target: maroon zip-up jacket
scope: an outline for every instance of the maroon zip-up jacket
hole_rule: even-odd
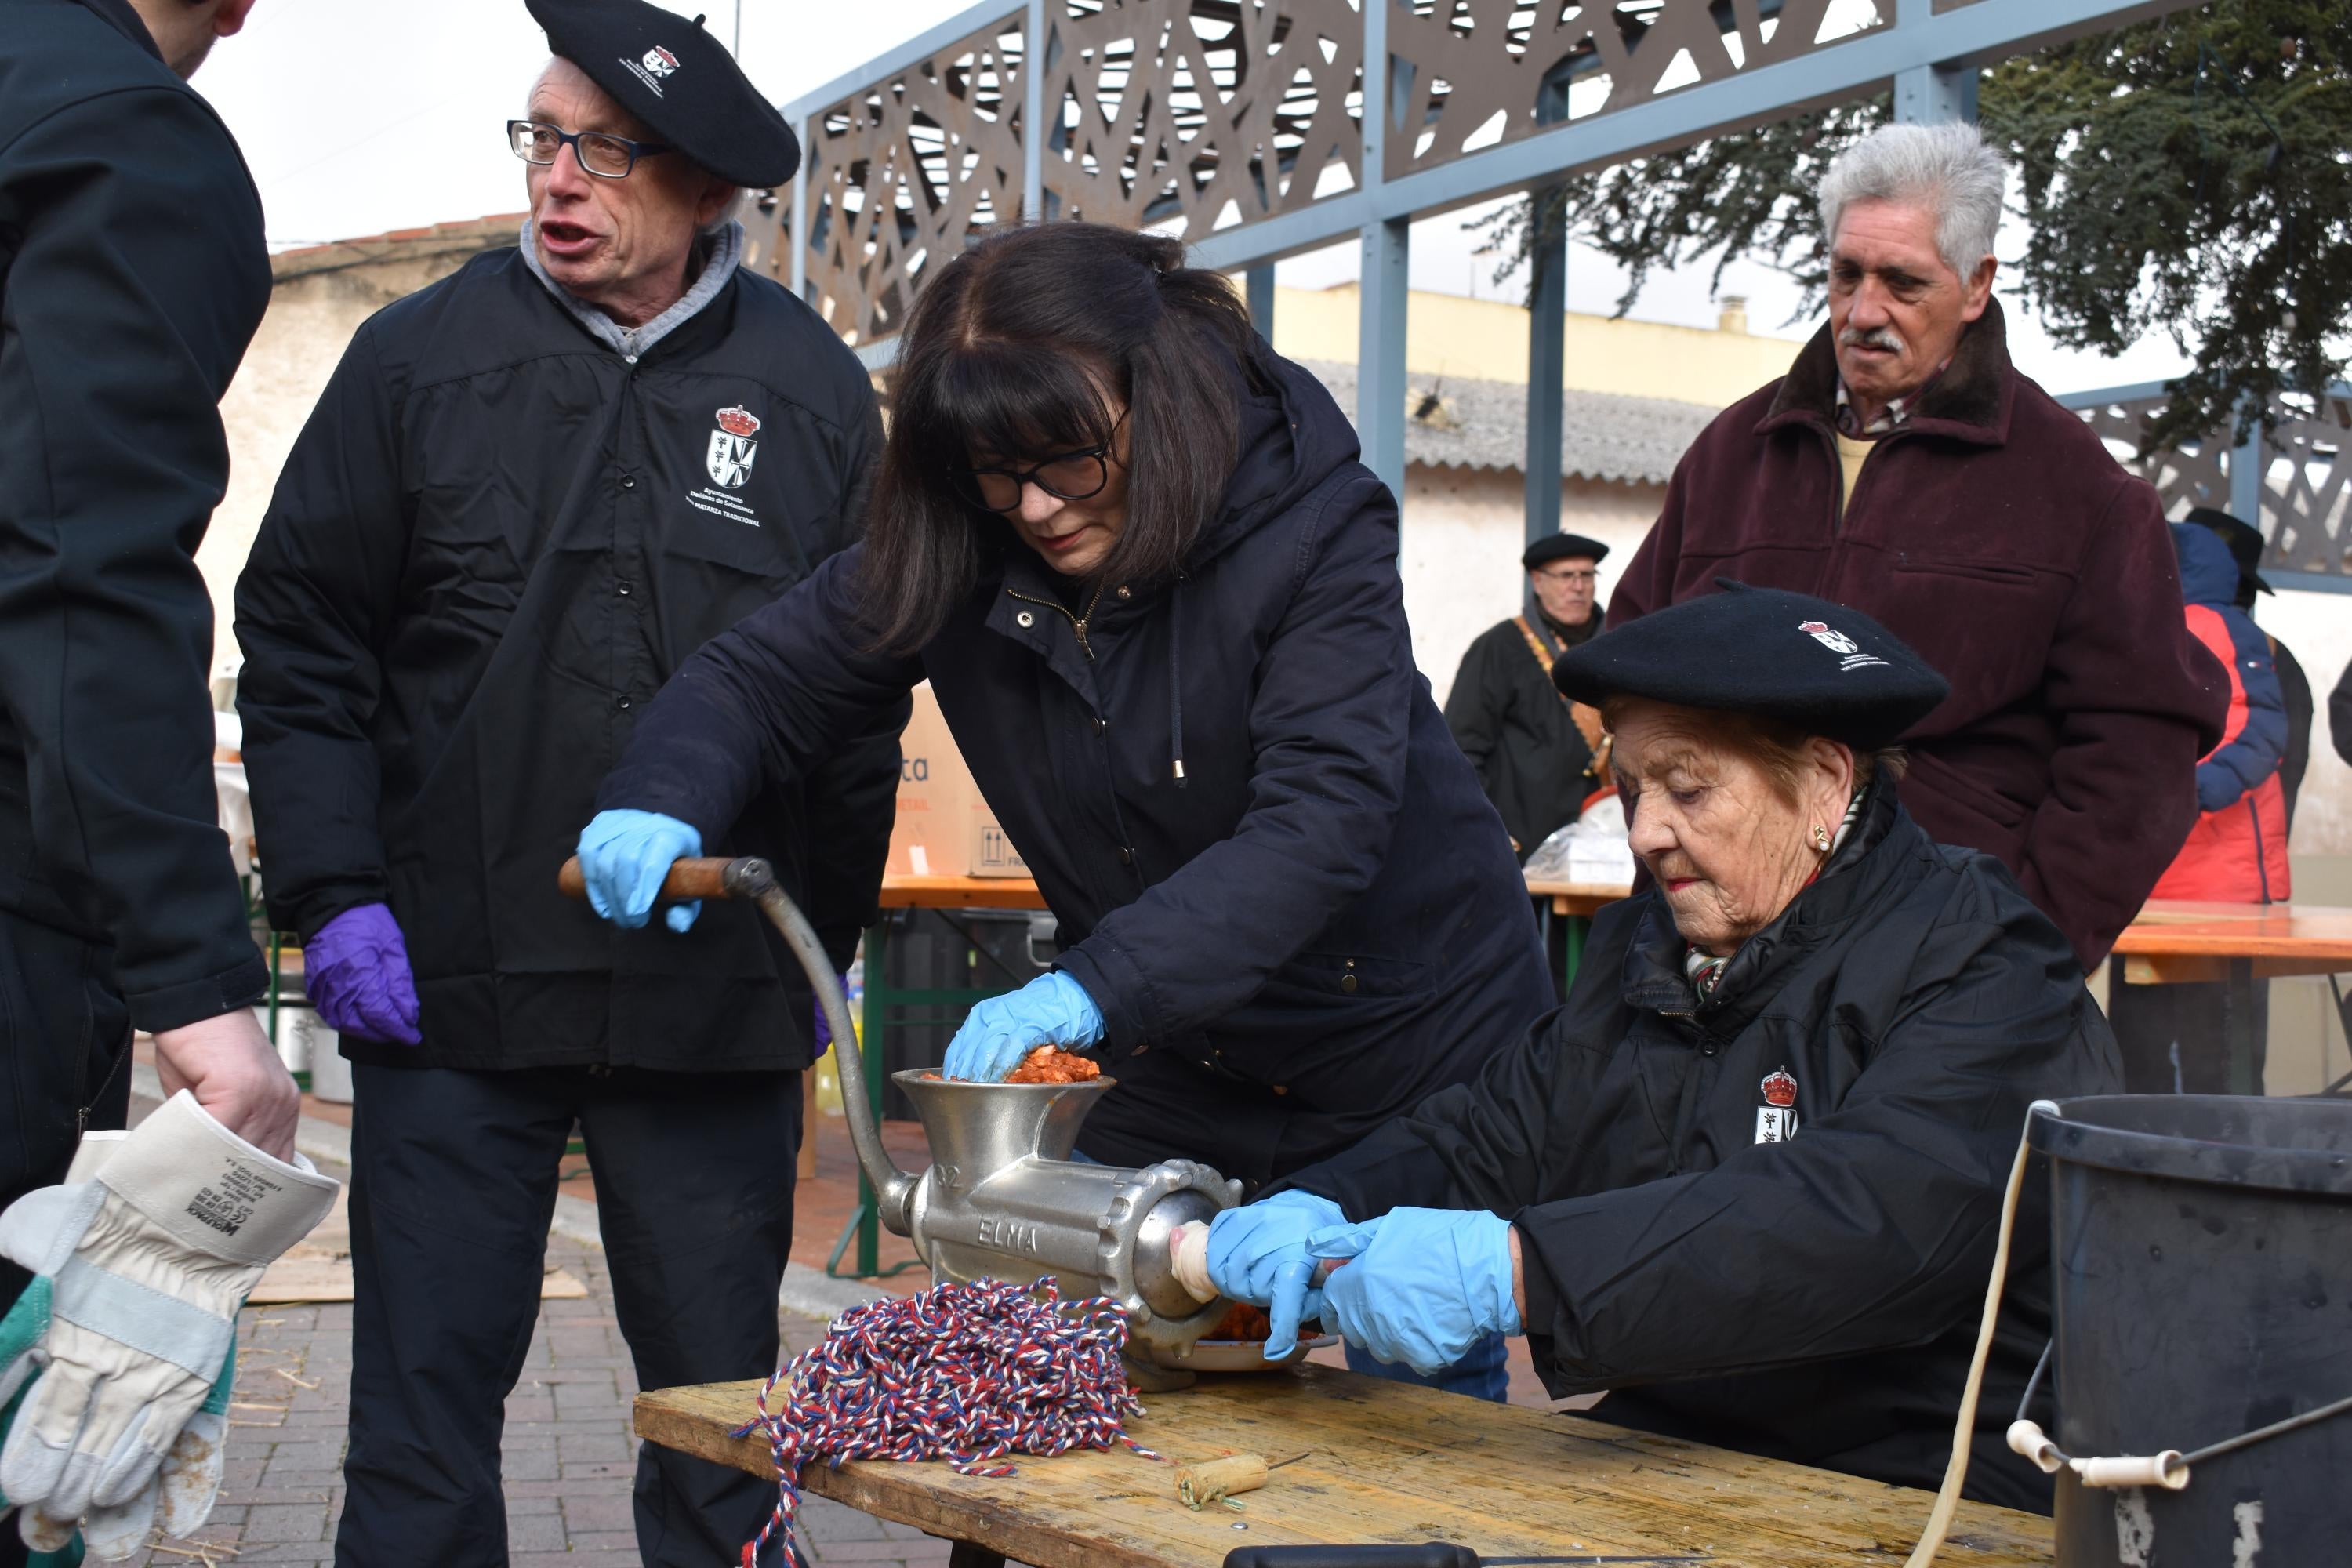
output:
[[[1931,837],[1994,855],[2064,933],[2087,970],[2103,959],[2174,856],[2197,816],[2195,762],[2219,741],[2227,699],[2227,677],[2186,631],[2174,552],[2155,489],[2125,471],[2084,424],[2011,364],[1998,301],[1964,332],[1952,360],[1904,425],[1880,439],[1848,498],[1832,434],[1838,369],[1826,325],[1801,352],[1788,374],[1725,411],[1699,437],[1676,468],[1659,521],[1625,570],[1610,605],[1609,626],[1711,590],[1717,577],[1811,594],[1862,610],[1906,640],[1951,682],[1951,696],[1904,739],[1912,759],[1902,798]]]

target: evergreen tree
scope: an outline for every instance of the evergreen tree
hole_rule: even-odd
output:
[[[1979,125],[2019,171],[2011,197],[2032,228],[2023,257],[2004,259],[2002,273],[2061,344],[2113,354],[2163,329],[2194,363],[2144,437],[2151,448],[2210,432],[2280,394],[2314,394],[2341,374],[2352,315],[2352,5],[2344,0],[2218,0],[2213,4],[2004,62],[1980,79]],[[1806,289],[1800,319],[1821,309],[1825,256],[1813,195],[1832,158],[1892,118],[1889,99],[1835,106],[1570,180],[1551,195],[1549,218],[1629,270],[1620,315],[1634,302],[1651,271],[1718,252],[1715,279],[1733,258],[1753,258],[1793,276]],[[1538,214],[1524,202],[1487,221],[1506,273],[1522,264]]]

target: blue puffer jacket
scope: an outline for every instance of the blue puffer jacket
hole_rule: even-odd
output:
[[[2150,897],[2159,899],[2268,903],[2292,896],[2285,809],[2280,766],[2289,730],[2281,687],[2269,641],[2234,600],[2240,576],[2234,559],[2219,535],[2198,524],[2174,523],[2171,530],[2180,563],[2189,629],[2227,670],[2229,700],[2222,739],[2197,765],[2196,779],[2200,815]]]
[[[2235,605],[2241,572],[2222,537],[2201,525],[2176,522],[2170,526],[2179,561],[2184,600],[2188,605],[2204,607],[2218,616],[2232,649],[2235,679],[2243,688],[2244,722],[2230,725],[2223,742],[2200,760],[2197,768],[2199,802],[2202,812],[2219,811],[2276,773],[2285,748],[2288,728],[2284,699],[2268,641],[2249,615]]]
[[[857,721],[929,677],[966,763],[1062,924],[1061,964],[1102,1006],[1115,1089],[1085,1126],[1085,1151],[1112,1163],[1187,1154],[1255,1182],[1328,1154],[1435,1089],[1465,1079],[1554,1002],[1508,837],[1415,668],[1402,599],[1395,501],[1360,462],[1353,429],[1318,382],[1260,345],[1248,376],[1236,374],[1243,449],[1223,508],[1171,584],[1106,584],[1080,635],[1054,574],[992,519],[996,560],[919,657],[860,651],[854,548],[704,648],[664,688],[596,804],[663,812],[699,826],[708,842],[767,779],[804,771]]]

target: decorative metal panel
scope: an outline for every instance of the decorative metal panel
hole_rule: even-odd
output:
[[[2263,471],[2258,521],[2268,541],[2263,558],[2264,570],[2352,577],[2352,390],[2341,387],[2326,398],[2284,401],[2276,407],[2277,426],[2259,445]],[[2231,511],[2231,468],[2241,456],[2229,431],[2140,456],[2138,448],[2145,421],[2166,406],[2160,395],[2082,405],[2074,397],[2063,399],[2103,439],[2120,462],[2157,488],[2167,516],[2177,520],[2201,504]]]
[[[1047,9],[1044,215],[1141,226],[1180,223],[1187,238],[1295,209],[1360,181],[1362,16],[1357,0],[1055,0]]]
[[[1385,173],[1393,178],[1560,124],[1623,110],[1669,93],[1796,58],[1894,22],[1894,0],[1618,0],[1615,4],[1557,0],[1407,0],[1390,17],[1392,132],[1388,142]]]
[[[927,268],[961,250],[973,231],[1019,216],[1024,168],[1019,128],[1024,13],[1016,7],[997,22],[810,118],[804,151],[807,187],[806,276],[809,300],[837,333],[855,345],[894,332]],[[789,191],[778,191],[774,208],[752,232],[780,279],[791,275],[781,230],[789,216]]]
[[[2124,467],[2148,481],[2158,491],[2167,517],[2179,518],[2196,506],[2208,505],[2227,510],[2231,502],[2229,467],[2233,456],[2226,436],[2139,455],[2145,423],[2164,409],[2168,400],[2161,395],[2126,400],[2108,400],[2074,410],[2091,426]]]
[[[2270,541],[2264,562],[2282,570],[2352,576],[2352,396],[2340,387],[2336,395],[2317,400],[2305,417],[2283,418],[2269,442],[2263,489],[2264,527]]]

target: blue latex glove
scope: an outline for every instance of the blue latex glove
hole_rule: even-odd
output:
[[[699,830],[683,821],[656,813],[623,809],[600,812],[583,831],[577,846],[590,904],[597,914],[627,930],[644,928],[673,861],[702,854]],[[670,931],[683,933],[693,924],[701,906],[698,900],[671,906],[663,917]]]
[[[1031,1050],[1046,1044],[1071,1050],[1082,1049],[1101,1038],[1105,1026],[1101,1013],[1082,985],[1059,970],[1040,976],[1017,991],[974,1005],[948,1047],[942,1071],[944,1078],[996,1083],[1007,1078]]]
[[[1346,1226],[1345,1211],[1328,1199],[1296,1189],[1281,1192],[1252,1205],[1222,1212],[1212,1219],[1206,1258],[1210,1277],[1222,1295],[1268,1309],[1271,1328],[1262,1353],[1270,1361],[1288,1354],[1295,1346],[1301,1320],[1321,1316],[1322,1296],[1312,1286],[1313,1263],[1305,1248],[1308,1237],[1317,1230]]]
[[[1513,1298],[1508,1222],[1488,1212],[1401,1207],[1376,1220],[1318,1230],[1306,1244],[1310,1258],[1345,1260],[1323,1283],[1325,1321],[1381,1362],[1406,1363],[1426,1376],[1459,1361],[1475,1342],[1494,1332],[1516,1335],[1524,1331]]]
[[[376,902],[349,908],[330,920],[303,944],[304,989],[321,1017],[340,1033],[391,1043],[421,1046],[419,1005],[402,931],[386,904]]]

